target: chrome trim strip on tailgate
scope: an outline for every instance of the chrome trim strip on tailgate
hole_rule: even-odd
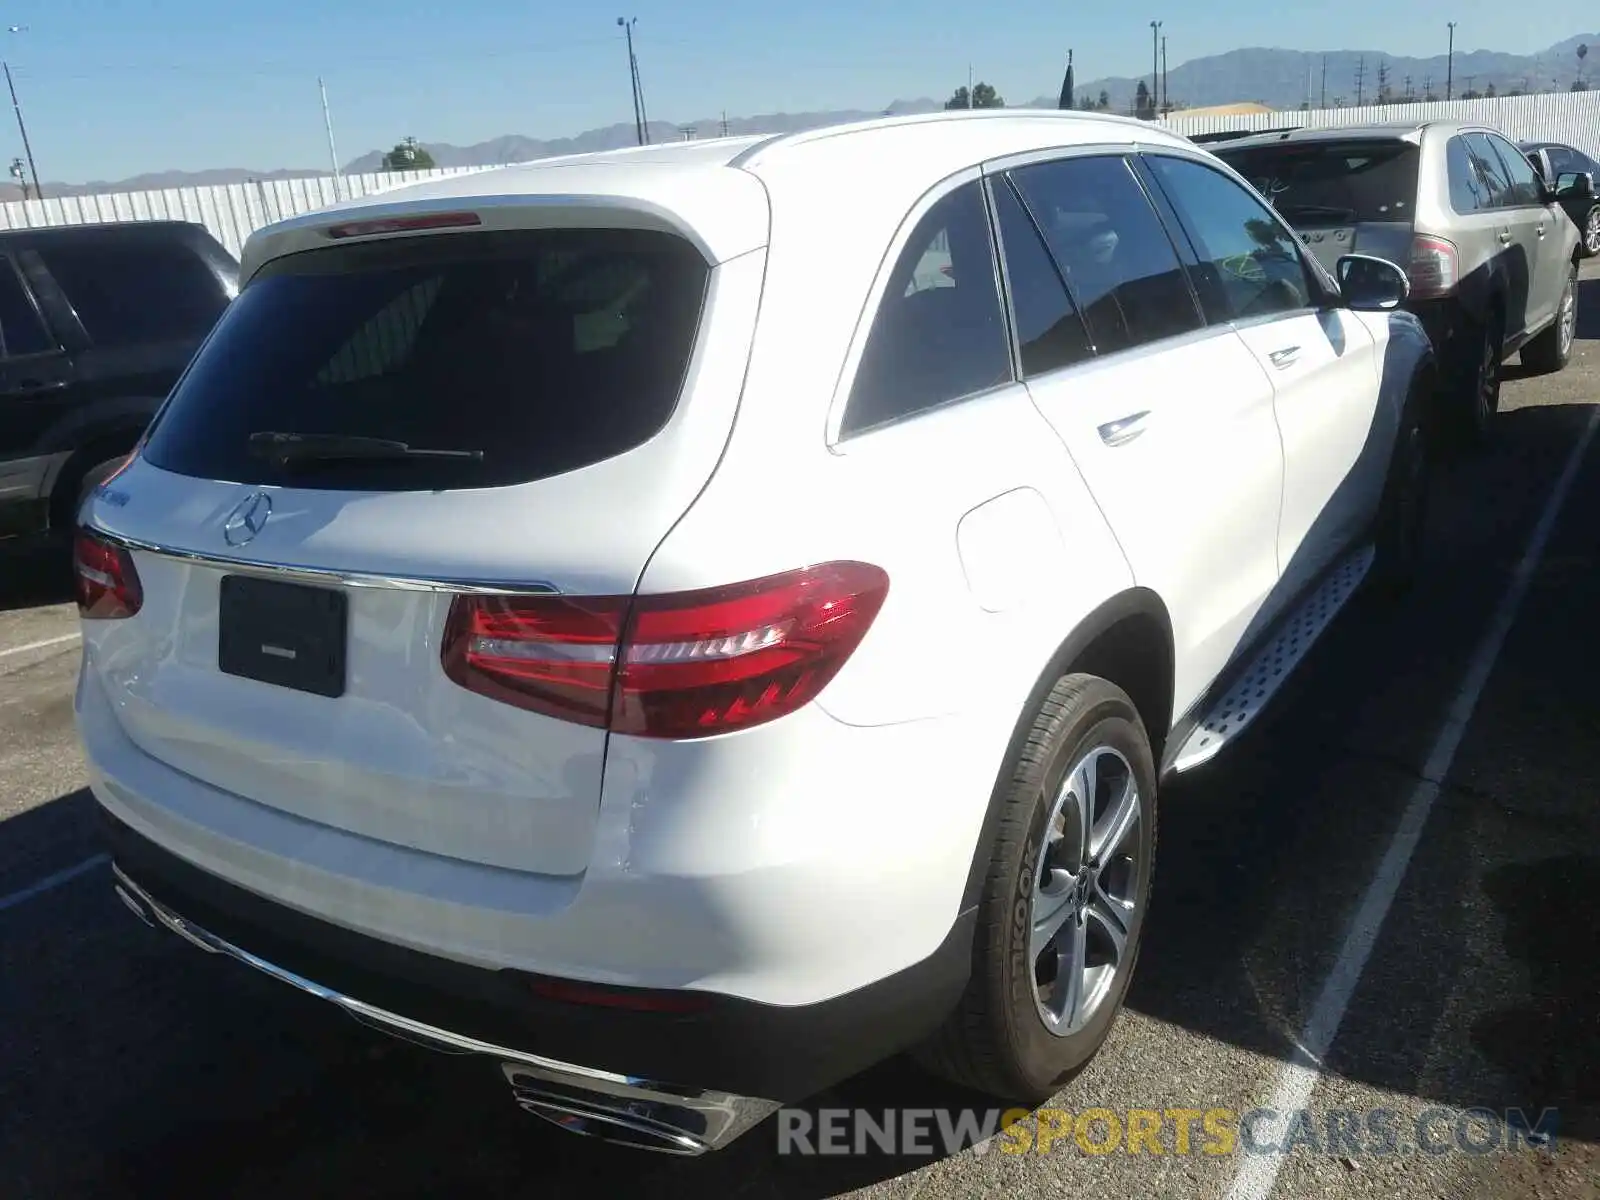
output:
[[[346,571],[342,569],[260,561],[178,548],[110,532],[91,523],[85,527],[96,536],[126,548],[176,560],[316,583],[333,583],[352,588],[371,588],[453,594],[508,595],[558,595],[559,589],[550,583],[538,581],[487,581]]]

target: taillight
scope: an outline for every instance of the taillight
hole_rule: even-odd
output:
[[[134,616],[142,606],[142,587],[132,558],[126,550],[81,527],[74,537],[74,567],[76,596],[80,615],[87,619],[119,619]]]
[[[1430,299],[1445,296],[1453,292],[1459,280],[1458,253],[1456,245],[1446,239],[1425,235],[1417,235],[1412,242],[1407,268],[1411,299]]]
[[[886,597],[889,578],[879,567],[847,561],[822,565],[729,586],[675,594],[604,598],[461,596],[454,600],[443,645],[446,676],[475,692],[535,711],[627,734],[660,738],[702,737],[750,727],[791,713],[818,696],[861,642]]]
[[[449,212],[407,216],[402,216],[355,221],[329,226],[324,230],[325,236],[335,240],[399,232],[413,232],[451,228],[476,227],[482,223],[477,213],[471,212]]]

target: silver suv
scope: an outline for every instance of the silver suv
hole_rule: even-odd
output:
[[[1471,440],[1481,440],[1498,405],[1501,363],[1519,351],[1525,368],[1540,373],[1562,370],[1570,357],[1575,328],[1577,263],[1582,236],[1560,205],[1570,191],[1588,186],[1582,177],[1562,177],[1563,191],[1548,186],[1517,147],[1495,130],[1467,123],[1443,121],[1290,131],[1239,139],[1216,147],[1214,152],[1248,179],[1298,232],[1309,249],[1331,272],[1341,256],[1356,252],[1388,259],[1406,269],[1412,286],[1407,304],[1427,328],[1441,363],[1443,417]]]

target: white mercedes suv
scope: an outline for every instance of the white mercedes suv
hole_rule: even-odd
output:
[[[528,1111],[630,1145],[690,1154],[722,1146],[770,1113],[902,1051],[999,1098],[1038,1104],[1101,1047],[1125,998],[1147,912],[1160,780],[1208,761],[1249,722],[1360,583],[1403,584],[1416,560],[1427,492],[1433,359],[1396,265],[1351,255],[1330,275],[1240,177],[1185,140],[1143,122],[1078,113],[996,111],[895,118],[768,138],[721,139],[535,162],[390,191],[261,229],[244,249],[241,289],[123,467],[83,504],[75,561],[85,649],[75,709],[123,900],[139,915],[409,1039],[490,1059]]]

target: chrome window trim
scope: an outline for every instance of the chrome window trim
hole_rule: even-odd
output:
[[[227,555],[184,549],[118,534],[89,523],[85,528],[95,536],[125,548],[176,561],[223,568],[240,572],[321,585],[333,584],[350,589],[367,588],[445,594],[507,595],[557,595],[561,591],[550,583],[539,581],[493,581],[347,571],[343,569],[254,560]]]

